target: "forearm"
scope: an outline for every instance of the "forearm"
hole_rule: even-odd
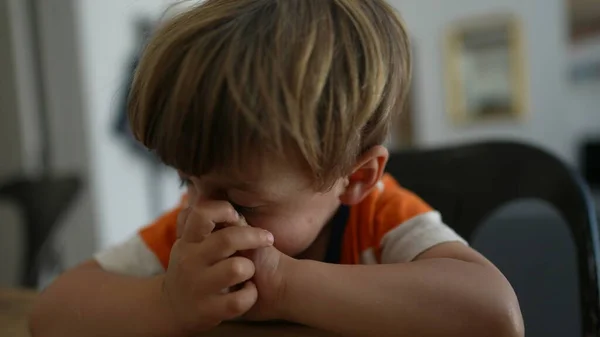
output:
[[[178,332],[173,329],[161,301],[161,279],[157,277],[144,279],[118,275],[106,272],[92,262],[64,274],[40,296],[30,320],[30,326],[34,337],[75,336],[88,337],[113,336],[142,337],[161,336],[177,336]]]
[[[521,318],[516,297],[507,281],[493,268],[472,263],[450,259],[432,259],[403,264],[367,266],[334,265],[311,261],[297,261],[285,290],[285,302],[290,304],[286,319],[303,324],[349,336],[455,336],[459,337],[488,336],[517,337],[522,333]]]

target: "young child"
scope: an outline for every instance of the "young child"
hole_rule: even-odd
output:
[[[98,254],[94,259],[64,274],[42,294],[31,320],[33,336],[195,336],[227,320],[286,320],[349,336],[523,336],[523,325],[515,292],[499,271],[443,223],[438,213],[383,172],[389,155],[383,144],[395,114],[401,110],[410,79],[409,38],[394,10],[383,0],[207,0],[163,24],[149,42],[137,70],[130,97],[129,116],[135,136],[165,163],[177,169],[187,190],[181,204],[123,244]]]

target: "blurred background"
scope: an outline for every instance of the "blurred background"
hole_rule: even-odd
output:
[[[40,188],[21,198],[38,202],[26,211],[0,199],[0,286],[24,285],[22,273],[28,260],[38,267],[28,279],[41,288],[60,272],[90,257],[93,253],[126,239],[140,227],[178,202],[180,191],[176,174],[156,162],[132,142],[123,119],[127,87],[141,47],[157,22],[191,3],[171,7],[173,0],[0,0],[0,197],[2,187],[19,191],[33,182],[43,182]],[[406,111],[398,121],[389,145],[392,149],[423,148],[491,139],[507,139],[531,143],[554,154],[582,173],[593,186],[598,186],[600,167],[600,0],[389,0],[401,13],[412,36],[414,60],[413,87]],[[497,240],[503,234],[510,241],[527,224],[537,223],[529,233],[541,247],[555,255],[539,257],[560,268],[540,271],[538,282],[550,274],[561,279],[536,296],[547,296],[556,306],[555,317],[566,320],[551,330],[558,336],[578,328],[574,251],[558,218],[542,205],[521,204],[499,213],[491,223],[510,225],[509,231],[489,230],[487,237]],[[44,244],[42,250],[29,257],[24,254],[24,246],[32,232],[51,233],[50,239],[36,238]],[[525,240],[532,252],[537,251],[534,244]],[[557,295],[556,289],[575,287]],[[39,214],[51,214],[40,219]]]

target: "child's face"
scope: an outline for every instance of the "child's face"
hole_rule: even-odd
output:
[[[247,171],[247,177],[232,179],[223,173],[211,174],[200,177],[182,177],[188,182],[188,194],[190,203],[195,203],[209,199],[228,200],[244,216],[250,225],[270,231],[275,236],[275,246],[282,252],[290,256],[295,256],[301,253],[309,247],[317,237],[324,226],[336,211],[340,204],[339,197],[343,190],[343,179],[339,179],[331,190],[319,192],[314,189],[305,174],[294,165],[274,162],[256,172]]]

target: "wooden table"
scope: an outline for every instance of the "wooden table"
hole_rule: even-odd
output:
[[[31,309],[36,296],[35,292],[25,290],[7,289],[0,289],[0,336],[23,337],[30,337],[27,327],[27,317]],[[300,326],[279,324],[248,324],[229,323],[222,325],[208,333],[201,335],[204,337],[227,337],[231,336],[256,337],[331,337],[334,335],[320,331]]]
[[[36,296],[35,292],[10,289],[12,290],[0,289],[0,336],[28,337],[29,335],[27,327],[27,316],[31,309],[34,300]]]

